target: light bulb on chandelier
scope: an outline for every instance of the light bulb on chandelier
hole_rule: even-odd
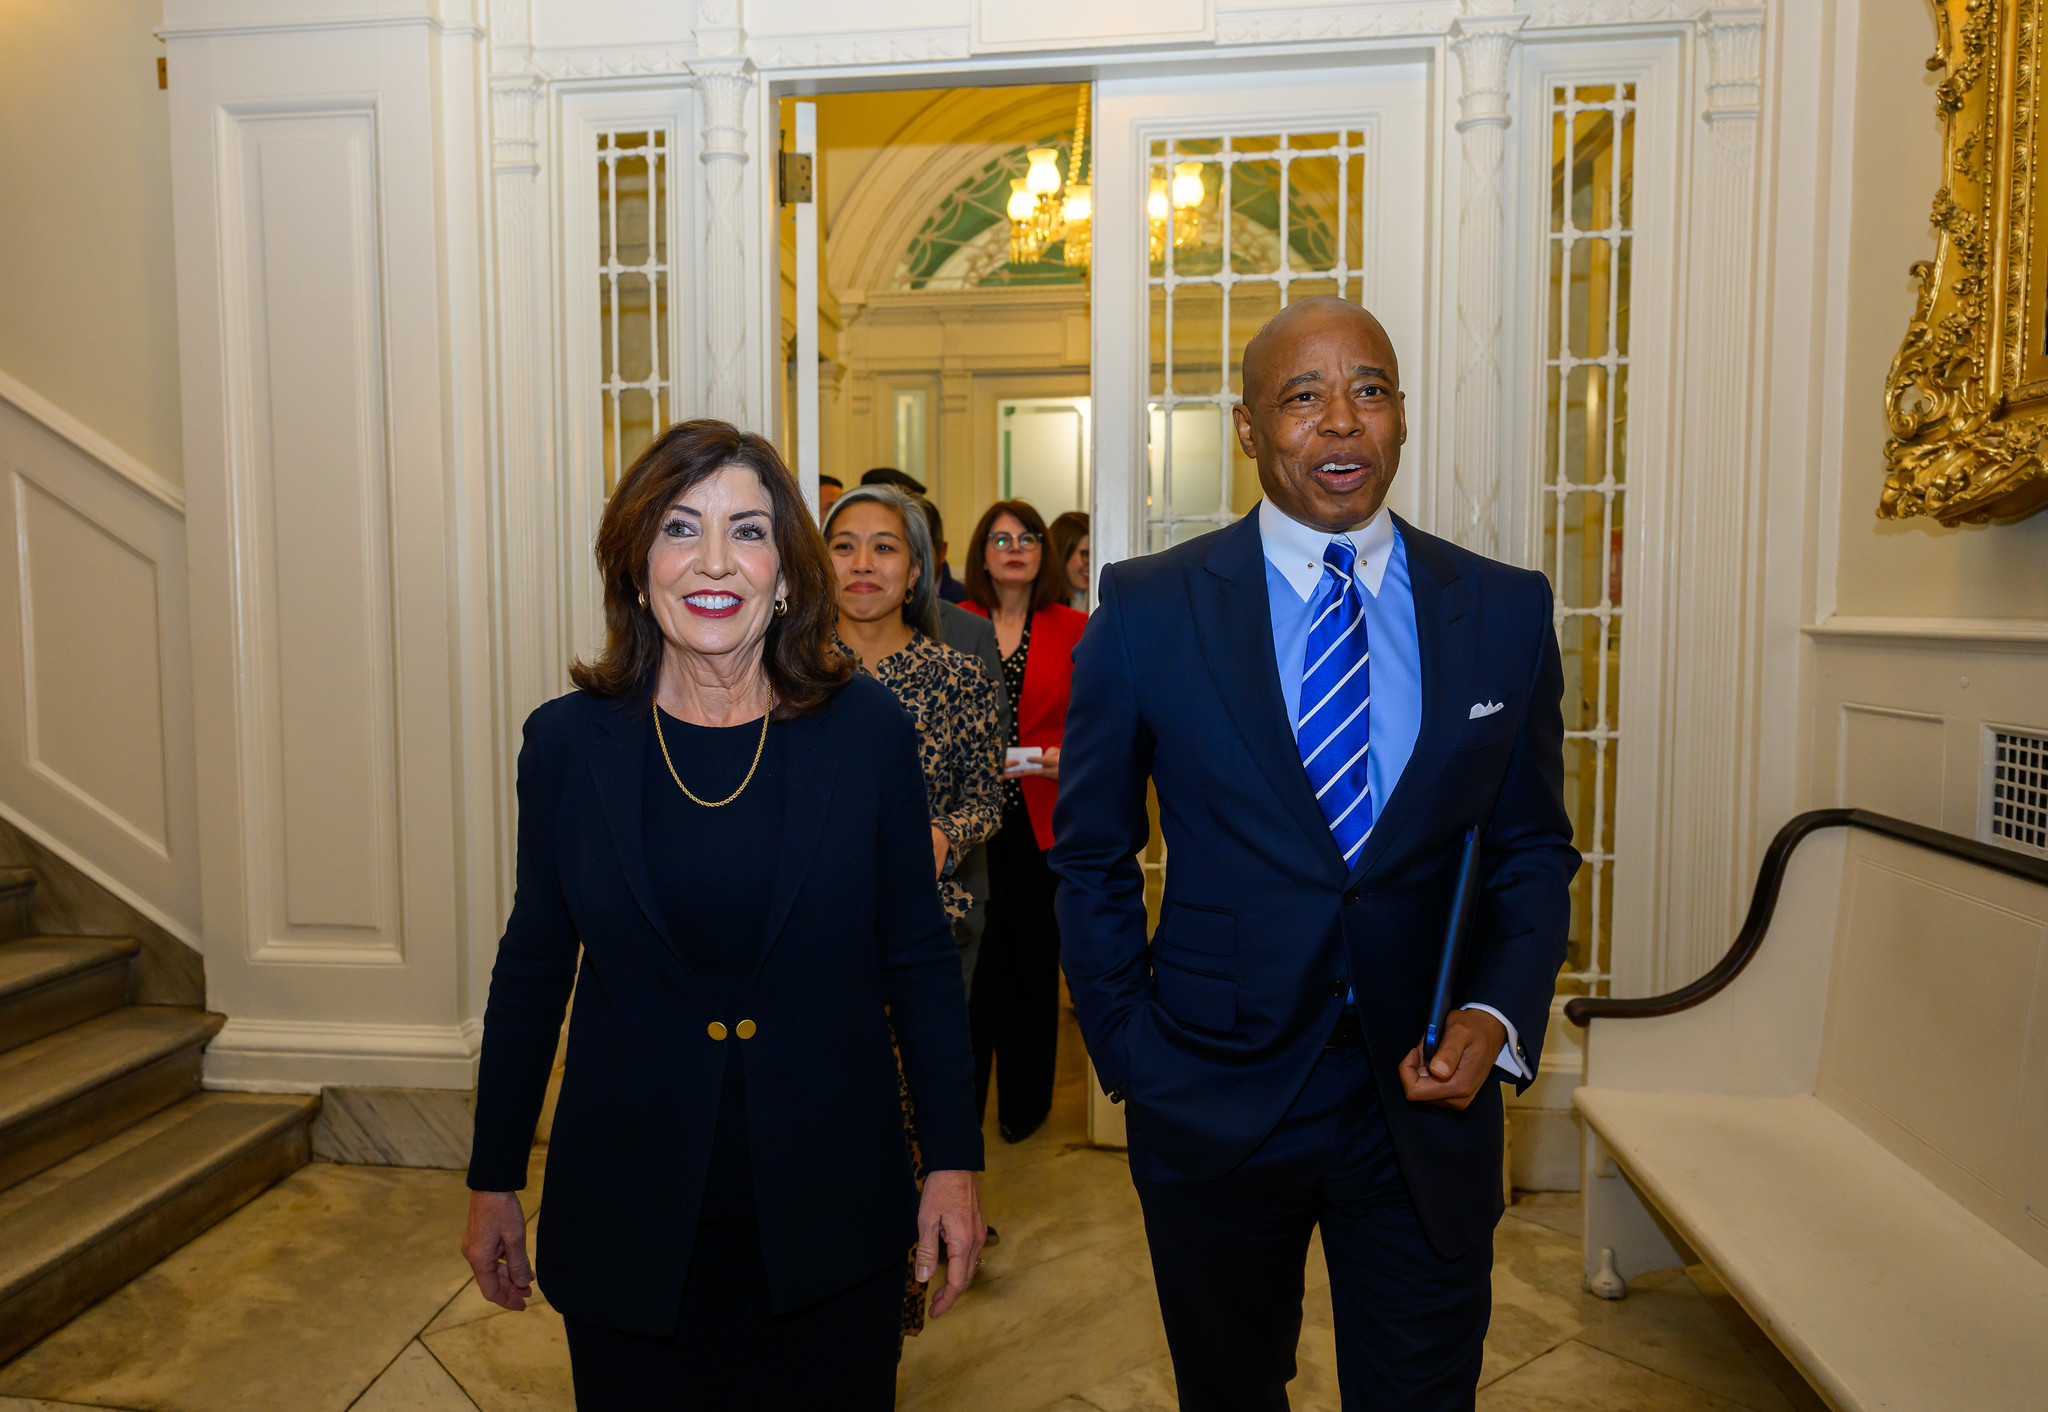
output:
[[[1062,200],[1059,196],[1061,180],[1057,164],[1057,148],[1039,147],[1027,152],[1028,168],[1025,177],[1011,180],[1012,193],[1006,207],[1011,223],[1011,265],[1036,264],[1063,232]]]
[[[1170,182],[1163,169],[1156,171],[1151,180],[1147,203],[1150,228],[1149,251],[1152,264],[1161,264],[1165,260],[1170,225],[1172,248],[1177,251],[1188,250],[1199,244],[1202,237],[1202,207],[1207,195],[1202,173],[1203,162],[1187,161],[1175,164]]]

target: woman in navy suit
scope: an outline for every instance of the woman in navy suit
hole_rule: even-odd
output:
[[[932,880],[932,845],[914,727],[896,701],[831,647],[838,611],[823,544],[789,474],[768,442],[718,421],[674,425],[635,462],[607,504],[596,547],[609,631],[603,652],[570,672],[578,690],[532,713],[520,756],[516,898],[494,969],[483,1037],[465,1250],[485,1297],[519,1310],[532,1287],[518,1196],[571,985],[577,994],[542,1196],[540,1277],[566,1325],[579,1408],[887,1408],[893,1406],[904,1254],[915,1241],[918,1278],[948,1267],[931,1312],[942,1315],[969,1283],[984,1237],[974,1174],[983,1164],[967,1020],[953,938]],[[890,1035],[893,1024],[929,1170],[921,1198],[914,1184]]]

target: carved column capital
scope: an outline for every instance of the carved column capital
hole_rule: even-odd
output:
[[[744,164],[748,156],[745,138],[745,103],[756,77],[752,62],[743,58],[739,60],[700,62],[691,65],[700,92],[704,119],[701,157],[707,164],[723,158]]]
[[[1766,11],[1762,6],[1720,7],[1704,14],[1699,23],[1708,58],[1708,100],[1704,118],[1711,125],[1733,120],[1754,120],[1758,114],[1762,39]]]
[[[491,105],[491,133],[494,169],[501,173],[537,174],[540,169],[538,118],[544,87],[540,79],[531,73],[494,75],[490,81]]]
[[[1450,49],[1458,56],[1460,68],[1460,117],[1455,127],[1461,132],[1473,126],[1506,127],[1508,120],[1507,66],[1527,17],[1517,15],[1468,13],[1452,21]]]

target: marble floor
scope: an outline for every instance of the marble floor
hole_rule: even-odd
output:
[[[544,1303],[516,1315],[482,1301],[457,1250],[465,1202],[461,1173],[313,1163],[0,1369],[0,1412],[57,1412],[85,1408],[159,1412],[544,1412],[573,1407],[561,1320]],[[1002,1234],[969,1298],[908,1345],[900,1379],[900,1408],[1009,1412],[1165,1412],[1176,1397],[1138,1211],[1123,1157],[1085,1145],[1084,1065],[1069,1027],[1054,1118],[1028,1141],[1009,1147],[991,1133],[985,1205]],[[1620,1304],[1580,1293],[1576,1196],[1528,1195],[1517,1201],[1498,1234],[1492,1322],[1479,1407],[1487,1412],[1789,1412],[1822,1406],[1733,1302],[1702,1269],[1647,1278]],[[1319,1249],[1311,1254],[1299,1375],[1291,1390],[1296,1409],[1338,1409],[1330,1296]]]

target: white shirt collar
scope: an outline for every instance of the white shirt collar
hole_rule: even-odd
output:
[[[1329,542],[1338,536],[1299,523],[1278,510],[1268,498],[1259,502],[1259,526],[1265,555],[1304,602],[1309,601],[1324,573],[1323,556]],[[1384,504],[1372,518],[1346,533],[1357,552],[1353,576],[1376,599],[1390,561],[1396,533],[1390,511]]]

